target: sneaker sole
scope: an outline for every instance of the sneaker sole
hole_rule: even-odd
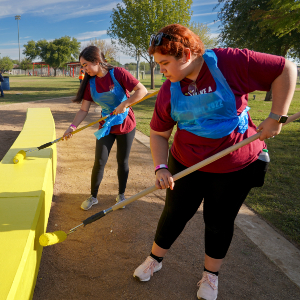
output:
[[[150,274],[149,278],[143,279],[145,280],[141,280],[138,276],[133,275],[133,277],[139,281],[144,282],[146,282],[150,280],[151,279],[151,275]],[[159,271],[160,269],[161,271],[162,266],[161,264],[161,267],[153,272],[153,274]]]
[[[81,209],[85,211],[89,210],[92,206],[97,204],[100,202],[96,201],[98,202],[92,204],[89,208],[85,208],[87,209],[81,207]]]
[[[137,276],[133,275],[133,277],[137,280],[141,282],[145,282],[150,281],[150,279],[151,275],[149,278],[142,280]]]

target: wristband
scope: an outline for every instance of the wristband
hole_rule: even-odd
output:
[[[72,124],[68,127],[70,127],[75,130],[77,129],[77,126],[76,126]]]
[[[155,168],[155,175],[157,171],[161,169],[168,169],[168,166],[164,164],[159,164],[161,165],[157,165]]]

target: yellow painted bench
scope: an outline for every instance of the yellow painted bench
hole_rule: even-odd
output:
[[[42,248],[39,244],[39,238],[46,230],[53,194],[53,188],[55,180],[57,159],[56,144],[48,148],[36,152],[28,153],[24,161],[18,164],[13,163],[14,156],[21,150],[27,150],[41,145],[56,139],[54,119],[49,108],[28,108],[25,124],[20,134],[8,152],[0,163],[0,300],[23,300],[32,299],[42,253]]]

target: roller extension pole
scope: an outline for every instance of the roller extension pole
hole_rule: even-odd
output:
[[[26,158],[26,154],[29,153],[41,150],[51,146],[52,145],[64,139],[61,136],[60,138],[42,145],[38,147],[33,148],[25,151],[24,150],[20,150],[15,156],[12,161],[16,164],[22,161]],[[95,121],[73,131],[72,134],[73,135],[91,126],[104,120],[110,116],[114,114],[112,113],[108,115],[99,119],[100,120]],[[144,97],[138,101],[130,105],[129,107],[131,107],[141,102],[158,94],[159,90],[156,91]]]
[[[109,213],[114,211],[125,206],[138,199],[156,190],[158,188],[154,185],[123,201],[119,202],[113,206],[105,210],[99,212],[86,219],[80,224],[70,230],[68,234],[64,233],[63,231],[59,232],[50,233],[46,233],[40,236],[40,244],[43,246],[47,246],[64,241],[68,235],[76,231],[76,229],[84,225],[85,226],[98,220],[103,217]],[[205,166],[213,162],[250,143],[254,141],[260,137],[261,133],[260,131],[252,136],[238,143],[227,148],[204,160],[172,176],[175,181]],[[287,122],[282,125],[285,125],[299,118],[300,118],[300,112],[290,116]],[[43,240],[43,236],[48,237]]]

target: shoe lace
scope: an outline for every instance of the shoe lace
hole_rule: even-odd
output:
[[[144,273],[147,273],[151,268],[151,276],[153,276],[154,269],[155,265],[155,260],[154,260],[149,257],[145,262],[146,267],[144,271]]]
[[[93,197],[91,195],[87,200],[87,202],[93,202]]]
[[[216,282],[217,280],[217,276],[211,275],[205,272],[204,271],[202,279],[197,283],[197,286],[201,287],[200,286],[203,282],[207,282],[211,287],[213,290],[217,290]]]

